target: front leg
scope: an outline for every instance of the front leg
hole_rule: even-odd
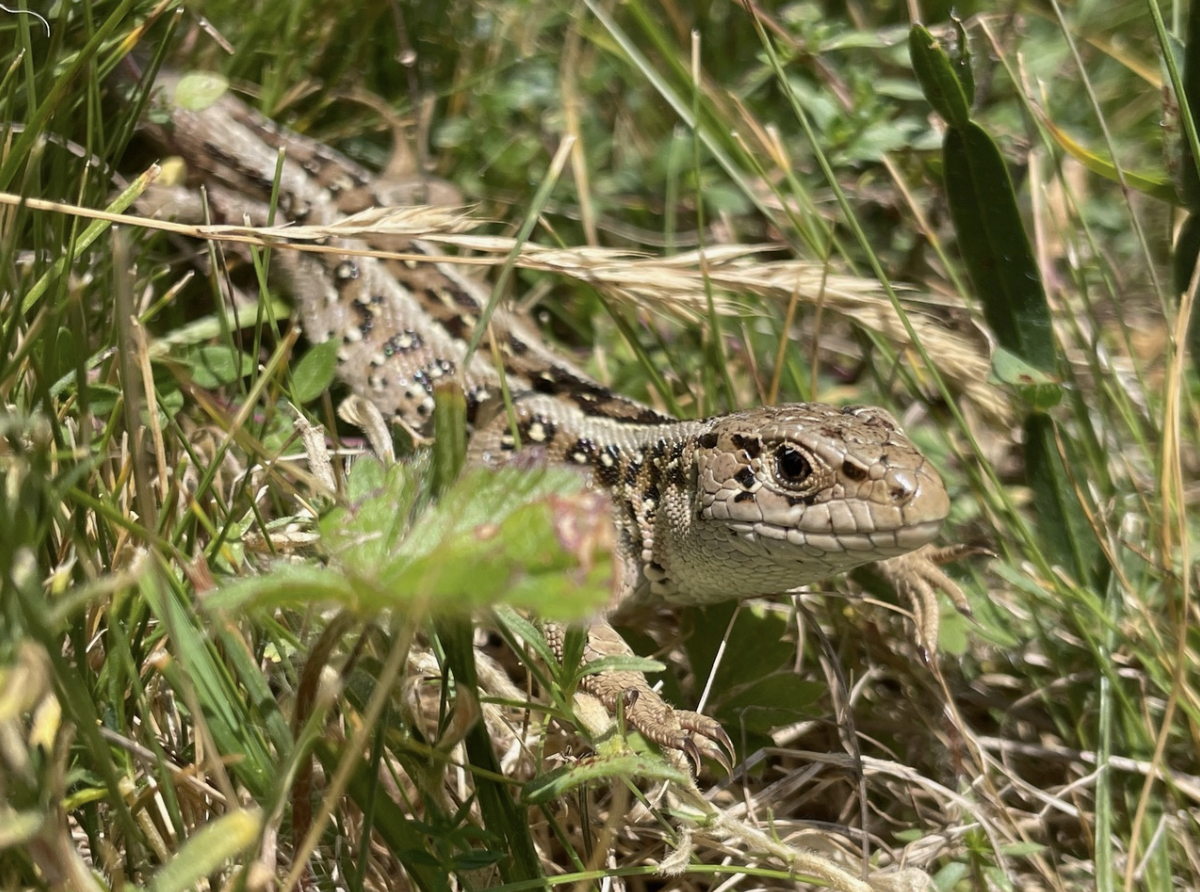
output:
[[[882,578],[901,599],[909,603],[916,629],[915,640],[925,662],[932,660],[937,650],[940,619],[938,592],[944,593],[960,613],[968,617],[973,616],[965,591],[941,569],[942,565],[975,554],[989,554],[988,550],[971,546],[956,545],[945,547],[926,545],[913,552],[872,564],[866,571]]]
[[[699,713],[674,708],[652,689],[643,674],[635,671],[613,669],[583,676],[579,681],[582,689],[594,696],[615,715],[620,707],[627,724],[658,745],[684,753],[698,771],[702,758],[711,758],[731,771],[731,758],[734,754],[733,743],[718,722]],[[600,620],[587,628],[583,659],[584,665],[611,656],[635,656],[634,652],[609,623]],[[561,661],[564,652],[565,626],[548,622],[544,627],[544,634],[551,649]]]

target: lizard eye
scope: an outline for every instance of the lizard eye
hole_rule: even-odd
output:
[[[779,447],[775,453],[775,476],[780,483],[788,487],[802,487],[807,479],[812,473],[812,466],[805,454],[793,446],[786,444]]]

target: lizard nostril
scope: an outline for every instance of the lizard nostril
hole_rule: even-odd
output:
[[[907,503],[915,497],[919,489],[919,482],[909,472],[896,470],[891,473],[888,483],[888,494],[893,501],[902,505]]]
[[[847,458],[843,463],[842,468],[842,473],[845,478],[853,482],[859,482],[866,479],[869,473],[867,469]]]

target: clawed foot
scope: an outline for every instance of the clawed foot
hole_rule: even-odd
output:
[[[941,569],[943,565],[971,555],[992,553],[980,547],[959,545],[940,547],[927,545],[911,553],[880,562],[873,566],[902,598],[910,604],[916,628],[916,639],[922,658],[928,663],[936,652],[940,621],[940,614],[937,593],[942,592],[948,596],[958,611],[965,616],[971,617],[972,613],[967,597],[959,585]]]
[[[700,713],[672,708],[654,691],[635,686],[623,692],[616,702],[604,704],[624,718],[625,723],[659,746],[680,751],[690,760],[694,772],[698,772],[703,758],[714,760],[731,775],[735,753],[732,741],[719,723],[713,719]],[[606,697],[598,694],[603,703]]]
[[[617,669],[583,676],[579,682],[581,688],[599,700],[608,711],[649,740],[664,748],[682,752],[692,764],[694,771],[698,771],[703,758],[712,759],[731,773],[735,751],[731,740],[718,722],[699,713],[674,708],[652,689],[640,672]],[[607,657],[634,655],[628,645],[608,623],[598,622],[588,628],[583,659],[585,665]],[[548,623],[543,629],[552,650],[561,657],[563,640],[563,628]]]

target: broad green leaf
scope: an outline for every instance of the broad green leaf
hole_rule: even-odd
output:
[[[227,609],[332,602],[361,613],[403,607],[460,615],[501,602],[533,611],[547,619],[576,619],[601,610],[609,598],[612,561],[610,503],[606,495],[587,490],[580,475],[562,468],[475,470],[455,482],[442,500],[410,517],[420,487],[412,470],[399,463],[381,472],[377,464],[369,463],[352,475],[351,491],[361,496],[352,505],[332,510],[319,524],[331,568],[280,566],[262,577],[232,583],[205,600],[212,608]]]
[[[713,713],[725,726],[736,727],[750,734],[765,735],[775,729],[813,716],[812,704],[825,694],[826,688],[824,684],[805,680],[790,670],[775,672],[733,689],[727,689],[714,695]]]
[[[352,609],[358,606],[355,589],[342,574],[332,573],[326,568],[313,564],[285,564],[281,563],[262,576],[240,579],[226,584],[203,599],[204,606],[211,611],[244,611],[252,609],[330,603],[337,603]]]
[[[203,111],[221,98],[229,90],[229,83],[223,76],[210,72],[193,71],[180,77],[175,88],[173,100],[178,107],[193,111]]]
[[[317,398],[327,391],[333,382],[337,366],[337,355],[340,344],[336,338],[314,346],[296,363],[292,376],[294,385],[293,397],[299,405],[303,405]]]
[[[1062,398],[1061,382],[1056,376],[1050,375],[1024,362],[1017,356],[1002,347],[997,347],[992,355],[990,383],[1000,383],[1013,387],[1026,404],[1034,410],[1046,410],[1059,403]]]
[[[254,359],[247,354],[222,345],[203,345],[186,353],[186,360],[191,368],[193,381],[201,387],[211,389],[235,382],[255,368]]]
[[[784,611],[730,601],[687,612],[685,618],[685,645],[690,665],[697,676],[706,677],[719,651],[723,646],[724,656],[718,670],[714,689],[722,691],[754,681],[791,664],[795,658],[795,643],[788,638],[788,614]],[[736,611],[736,618],[730,628],[730,621]]]

